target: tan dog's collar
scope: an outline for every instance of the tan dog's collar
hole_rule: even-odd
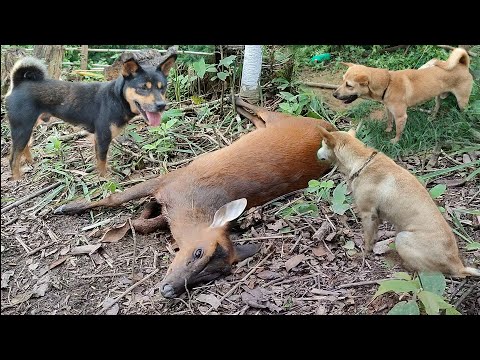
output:
[[[373,151],[372,153],[366,161],[358,171],[357,171],[350,177],[350,181],[352,181],[357,177],[358,177],[360,173],[368,164],[373,158],[377,155],[378,151]]]
[[[382,95],[382,96],[381,100],[383,101],[387,90],[389,86],[391,80],[391,76],[389,76],[389,81],[386,88],[385,89]]]

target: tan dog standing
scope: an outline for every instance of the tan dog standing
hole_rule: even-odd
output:
[[[471,267],[465,267],[460,258],[455,236],[426,189],[410,172],[398,165],[390,158],[372,148],[368,147],[355,137],[355,132],[352,128],[348,133],[343,131],[321,131],[323,136],[322,146],[317,153],[319,159],[332,161],[348,179],[356,205],[361,216],[364,233],[365,248],[367,252],[373,249],[380,220],[386,220],[394,225],[397,233],[395,241],[396,249],[407,268],[417,271],[437,271],[459,277],[464,277],[469,275],[480,276],[480,271]]]
[[[333,92],[333,96],[347,104],[352,102],[358,98],[370,99],[382,102],[386,106],[387,120],[386,132],[391,132],[393,126],[392,115],[395,119],[396,135],[390,142],[395,143],[399,141],[407,120],[407,108],[427,101],[433,98],[437,100],[432,116],[436,115],[440,106],[440,98],[445,98],[450,91],[456,98],[460,110],[464,109],[468,103],[473,83],[473,78],[469,71],[470,59],[467,52],[461,48],[456,48],[450,55],[447,61],[432,59],[419,69],[412,69],[393,71],[348,63],[342,63],[350,67],[343,77],[343,83]]]

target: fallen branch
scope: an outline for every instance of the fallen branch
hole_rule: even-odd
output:
[[[149,274],[128,288],[121,294],[106,306],[102,307],[96,314],[96,315],[100,315],[101,314],[105,311],[107,310],[116,303],[122,298],[135,288],[140,285],[154,275],[160,270],[157,268]]]
[[[364,281],[352,283],[349,283],[343,284],[337,287],[338,289],[350,287],[362,286],[365,285],[378,284],[382,281],[387,280],[392,280],[390,279],[377,279],[379,280]]]
[[[333,90],[337,89],[339,85],[335,85],[322,83],[304,82],[301,83],[301,84],[312,87],[315,87],[327,89],[333,89]]]
[[[453,47],[448,45],[437,45],[438,47],[449,50],[453,50],[457,47]],[[467,53],[471,56],[475,57],[479,55],[475,53],[468,50],[467,49]]]
[[[53,189],[57,187],[63,183],[61,182],[57,182],[44,188],[38,191],[28,195],[25,197],[1,209],[0,213],[3,213],[24,203]]]

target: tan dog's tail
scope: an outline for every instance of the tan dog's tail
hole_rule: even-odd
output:
[[[480,276],[480,270],[470,267],[465,267],[462,271],[462,275],[465,276]]]
[[[462,48],[457,48],[452,51],[447,61],[442,64],[441,65],[438,61],[436,66],[442,67],[446,70],[450,70],[454,68],[456,65],[460,63],[464,65],[468,68],[470,64],[470,59],[468,54],[466,50]]]

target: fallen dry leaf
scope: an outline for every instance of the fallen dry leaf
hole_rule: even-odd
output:
[[[34,264],[30,264],[28,267],[29,269],[33,271],[34,270],[38,268],[39,264],[40,263],[32,263]]]
[[[8,287],[8,283],[13,275],[14,274],[14,270],[10,270],[5,272],[1,275],[1,288],[3,289]]]
[[[74,247],[70,250],[69,254],[72,255],[86,254],[90,254],[98,250],[102,245],[103,244],[100,243],[92,245],[87,245]]]
[[[106,315],[117,315],[119,311],[119,307],[118,303],[117,303],[112,306],[111,307],[111,308],[106,311]]]
[[[219,300],[215,295],[211,294],[201,294],[197,296],[196,299],[197,300],[201,302],[206,303],[210,305],[216,310],[220,305],[221,304]]]
[[[326,235],[329,228],[329,225],[327,221],[323,222],[321,226],[312,236],[313,240],[322,241],[325,236]]]
[[[291,269],[295,267],[303,261],[305,257],[305,255],[301,254],[294,256],[285,262],[285,265],[287,272],[291,270]]]
[[[273,272],[269,270],[264,270],[255,275],[263,280],[272,280],[281,277],[281,276],[279,273]]]
[[[390,243],[394,242],[395,238],[390,238],[390,239],[379,241],[374,245],[373,249],[373,253],[378,255],[383,254],[391,250],[391,249],[389,246]]]
[[[48,270],[50,270],[60,265],[67,260],[71,256],[63,256],[65,257],[61,257],[54,261],[48,266]]]
[[[317,248],[312,248],[312,252],[313,252],[315,256],[319,257],[323,257],[324,256],[328,253],[324,246],[320,244]]]
[[[130,231],[130,227],[128,221],[127,222],[120,225],[118,225],[106,231],[102,238],[101,237],[100,242],[116,242],[120,240]]]
[[[275,221],[275,223],[273,224],[267,224],[267,226],[266,227],[271,230],[277,231],[287,226],[287,223],[282,219]]]
[[[66,246],[61,249],[59,254],[62,256],[66,255],[70,250],[70,245],[68,245]]]
[[[35,297],[40,297],[44,296],[47,291],[51,288],[50,275],[46,274],[42,277],[41,277],[33,287],[32,292],[32,296]]]
[[[334,232],[330,233],[325,239],[325,241],[330,242],[336,235],[336,233]]]
[[[267,308],[267,306],[260,303],[265,301],[264,298],[264,294],[259,287],[254,289],[247,291],[249,292],[246,291],[241,294],[242,301],[247,305],[251,307],[256,308],[262,309]]]
[[[266,304],[268,309],[272,312],[277,312],[277,313],[283,310],[282,309],[282,308],[273,303],[269,301],[268,300],[267,304]]]

